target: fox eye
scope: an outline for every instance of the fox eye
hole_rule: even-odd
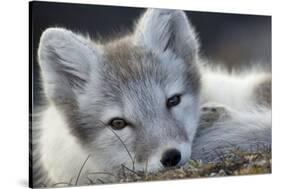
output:
[[[167,108],[170,108],[179,104],[181,100],[181,96],[179,95],[175,95],[173,96],[169,98],[168,98],[167,102],[166,106],[167,104]]]
[[[126,121],[124,119],[120,118],[116,118],[112,119],[109,123],[109,125],[110,125],[112,129],[116,130],[120,130],[127,126],[128,125]]]

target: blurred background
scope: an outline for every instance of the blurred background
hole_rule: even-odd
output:
[[[201,53],[203,57],[219,64],[225,64],[228,68],[237,67],[241,67],[241,65],[246,65],[257,62],[271,66],[271,16],[265,16],[217,13],[185,11],[189,17],[197,32],[201,43]],[[39,68],[37,62],[37,53],[39,40],[42,33],[46,28],[55,26],[62,27],[78,32],[89,34],[93,39],[98,38],[107,38],[113,35],[124,34],[124,31],[132,31],[134,23],[145,10],[141,8],[137,8],[110,6],[91,5],[42,2],[32,2],[30,5],[30,58],[32,58],[30,65],[31,73],[33,74],[30,78],[30,82],[33,87],[33,102],[37,104],[39,100],[40,85],[39,72]]]

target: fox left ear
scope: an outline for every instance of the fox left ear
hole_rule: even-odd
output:
[[[156,51],[163,51],[170,50],[178,56],[182,58],[186,61],[193,61],[198,52],[198,44],[194,30],[184,12],[179,10],[152,9],[148,9],[139,21],[136,28],[135,33],[135,40],[138,45],[144,46]]]

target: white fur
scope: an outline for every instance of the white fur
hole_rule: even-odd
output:
[[[182,124],[188,136],[188,141],[176,141],[177,137],[168,140],[164,137],[168,135],[166,131],[172,127],[163,128],[164,123],[160,116],[146,123],[151,130],[151,137],[157,139],[160,144],[153,155],[148,160],[148,171],[157,171],[163,168],[159,161],[164,151],[172,147],[180,150],[182,157],[180,165],[185,164],[190,157],[192,142],[198,125],[199,111],[200,106],[210,103],[220,104],[231,111],[231,119],[218,121],[206,136],[199,141],[195,139],[195,152],[193,156],[199,158],[205,155],[200,152],[205,146],[210,152],[218,146],[221,140],[228,140],[237,144],[242,144],[251,139],[255,142],[255,138],[249,135],[265,127],[270,128],[271,124],[270,120],[271,112],[268,108],[255,112],[256,104],[253,100],[253,92],[255,84],[263,78],[266,74],[255,72],[248,73],[244,75],[228,74],[222,71],[201,67],[202,89],[199,103],[199,97],[192,95],[192,91],[184,92],[184,81],[177,77],[177,70],[187,63],[196,63],[197,59],[198,44],[192,27],[182,11],[151,9],[146,12],[137,25],[132,41],[136,45],[149,50],[159,57],[161,65],[170,71],[170,77],[176,80],[164,89],[161,89],[157,86],[148,89],[148,93],[157,94],[159,107],[160,112],[166,112],[166,99],[176,94],[181,94],[185,92],[182,96],[181,103],[170,111],[171,119],[165,121],[171,125],[177,121]],[[122,163],[131,168],[132,162],[122,143],[108,127],[89,147],[84,147],[71,133],[66,121],[56,106],[54,102],[62,103],[66,99],[70,102],[77,99],[79,108],[85,106],[94,98],[102,98],[95,94],[95,89],[101,88],[97,71],[102,65],[103,49],[79,36],[67,30],[54,28],[46,30],[41,37],[39,52],[39,61],[42,71],[44,89],[50,103],[49,108],[43,113],[40,125],[40,135],[38,149],[42,166],[46,169],[48,176],[53,183],[60,182],[67,182],[71,179],[76,177],[83,163],[90,154],[91,156],[83,170],[82,175],[92,171],[111,171],[115,173]],[[130,102],[131,98],[124,95],[124,107],[117,107],[113,105],[103,112],[101,120],[107,123],[111,118],[128,116],[133,117],[132,113],[136,106]],[[125,129],[116,131],[121,139],[126,143],[128,152],[134,157],[133,148],[135,134],[132,128],[126,127]],[[73,87],[65,74],[60,71],[70,74],[79,80],[91,81],[83,94],[78,87]],[[175,43],[165,49],[172,35]],[[135,164],[137,170],[144,170],[144,164]],[[90,110],[94,106],[89,106],[82,111]],[[178,134],[175,130],[168,130]],[[85,183],[84,179],[78,183]],[[57,54],[61,57],[52,57]],[[259,136],[262,140],[264,136]]]
[[[178,69],[184,69],[185,64],[183,60],[180,58],[175,56],[171,51],[172,50],[166,50],[165,52],[160,54],[159,51],[158,53],[161,60],[161,62],[165,68],[166,67],[169,68],[169,72],[171,73],[170,77],[172,78],[174,77],[177,79],[171,79],[173,80],[173,84],[171,85],[167,85],[165,89],[165,94],[166,94],[168,98],[176,94],[182,94],[186,91],[184,91],[185,87],[183,79],[179,77],[177,77],[176,78]],[[156,54],[157,52],[157,51],[155,52]],[[171,63],[172,61],[172,65]]]
[[[201,103],[203,105],[210,102],[219,104],[239,110],[244,110],[250,108],[255,108],[256,101],[255,103],[253,96],[254,89],[258,83],[260,81],[266,77],[268,73],[257,71],[254,70],[246,73],[228,73],[225,71],[218,68],[214,69],[215,68],[201,67],[202,76],[202,80]]]
[[[198,48],[198,44],[192,27],[182,11],[175,10],[153,9],[148,9],[140,20],[136,29],[135,36],[135,43],[142,44],[147,48],[160,51],[164,49],[166,44],[167,44],[172,30],[168,27],[172,27],[177,28],[172,32],[175,32],[175,41],[178,46],[177,50],[180,52],[182,51],[191,52],[195,54]]]
[[[103,114],[101,118],[102,121],[106,123],[112,119],[113,118],[123,117],[121,109],[118,107],[109,107],[111,108],[106,110],[108,111],[104,112],[103,113]]]
[[[90,152],[85,151],[71,134],[69,128],[60,113],[52,104],[44,114],[41,121],[41,135],[39,145],[39,149],[41,156],[41,161],[44,162],[44,167],[47,168],[50,179],[55,183],[64,182],[69,182],[72,178],[76,179],[79,171],[83,163],[86,159]],[[87,166],[92,168],[96,165],[90,162],[92,161],[88,161]],[[87,169],[83,169],[84,173]]]
[[[204,161],[219,161],[222,156],[226,156],[233,155],[232,150],[239,149],[243,151],[250,152],[262,151],[264,150],[271,149],[271,111],[267,108],[259,107],[261,108],[256,107],[251,110],[248,109],[240,110],[227,109],[229,118],[222,118],[216,121],[213,125],[208,128],[206,128],[199,132],[199,136],[195,139],[192,151],[192,159],[200,159]]]
[[[100,57],[102,53],[100,49],[95,46],[91,45],[91,43],[81,36],[75,34],[70,31],[64,29],[58,28],[50,28],[45,31],[41,36],[40,43],[45,45],[40,45],[38,52],[39,63],[42,70],[43,77],[43,84],[45,92],[48,98],[53,99],[60,98],[63,96],[71,98],[80,91],[72,89],[68,80],[63,73],[64,71],[69,73],[83,80],[88,80],[91,73],[88,71],[97,69],[96,63],[100,61]],[[58,58],[56,57],[52,57],[54,53],[60,56],[57,61],[52,60],[52,58]]]

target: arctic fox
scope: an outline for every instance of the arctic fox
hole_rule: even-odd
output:
[[[49,186],[56,183],[71,182],[78,185],[87,183],[87,175],[95,178],[102,177],[103,182],[114,182],[115,176],[123,166],[139,171],[155,172],[168,167],[181,166],[187,163],[190,158],[206,161],[217,161],[215,150],[222,147],[227,147],[224,151],[227,155],[230,144],[245,150],[251,150],[259,144],[271,147],[271,73],[259,71],[247,71],[243,73],[229,73],[209,67],[199,56],[199,45],[194,29],[183,11],[176,10],[148,9],[137,22],[134,32],[124,37],[105,43],[95,42],[81,35],[62,28],[50,28],[43,32],[40,41],[38,57],[42,75],[42,84],[48,103],[46,109],[41,113],[39,123],[32,126],[33,132],[32,150],[33,164],[33,175],[34,187]]]

